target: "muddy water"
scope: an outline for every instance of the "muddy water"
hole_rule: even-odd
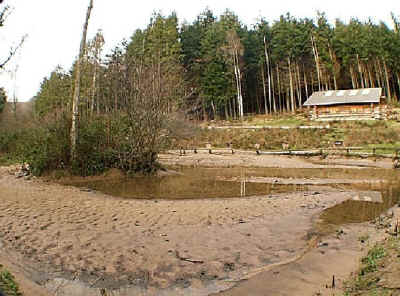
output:
[[[128,178],[118,178],[102,180],[85,181],[81,180],[77,182],[64,182],[64,184],[93,189],[116,197],[143,199],[188,199],[241,197],[260,195],[266,195],[272,193],[278,193],[300,191],[306,190],[306,186],[298,185],[294,184],[290,185],[258,183],[247,182],[249,177],[262,174],[260,171],[254,171],[248,172],[244,170],[232,169],[181,169],[176,174],[158,177],[156,176],[147,176]],[[231,175],[237,177],[238,182],[223,181],[220,177],[231,177]]]
[[[389,182],[388,184],[384,185],[380,191],[382,195],[382,202],[371,202],[356,200],[348,200],[324,211],[320,217],[323,224],[336,225],[341,225],[351,223],[358,223],[370,221],[378,217],[383,213],[395,205],[400,202],[400,184],[396,182]]]
[[[143,199],[187,199],[240,197],[299,191],[307,190],[309,186],[298,184],[275,184],[259,182],[249,182],[250,178],[257,177],[296,178],[302,178],[306,179],[315,178],[324,178],[328,179],[341,178],[347,178],[363,180],[368,179],[387,179],[391,176],[388,170],[370,169],[366,170],[352,169],[297,169],[257,168],[252,169],[230,168],[179,168],[176,174],[158,177],[156,176],[151,176],[128,178],[110,178],[90,180],[83,179],[76,181],[64,181],[63,184],[87,188],[105,193],[117,197]],[[363,184],[357,186],[366,189],[370,189],[370,185]],[[223,178],[235,178],[236,182],[229,182]]]

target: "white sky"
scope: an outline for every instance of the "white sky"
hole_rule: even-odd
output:
[[[192,22],[198,14],[208,7],[213,10],[215,15],[219,15],[227,8],[234,11],[243,23],[250,25],[256,23],[257,19],[261,16],[271,22],[287,12],[298,17],[315,17],[317,10],[326,12],[328,17],[332,21],[337,18],[347,21],[352,17],[357,17],[362,20],[372,17],[376,21],[383,20],[391,27],[390,11],[400,15],[400,5],[398,0],[382,0],[378,1],[358,0],[283,0],[275,1],[261,0],[257,1],[253,0],[199,0],[195,1],[185,0],[152,1],[114,0],[94,0],[94,7],[89,25],[88,39],[92,38],[98,29],[102,28],[106,43],[106,53],[124,38],[129,39],[136,28],[146,28],[153,10],[159,10],[166,15],[175,10],[180,21],[186,20]],[[10,100],[15,91],[18,101],[26,101],[33,97],[38,91],[42,80],[59,64],[68,70],[78,52],[84,18],[89,0],[36,0],[5,0],[1,7],[5,4],[12,6],[14,10],[7,20],[4,27],[0,31],[0,61],[6,56],[10,47],[17,42],[24,34],[28,34],[28,38],[19,53],[9,65],[7,71],[0,74],[0,86],[5,86]],[[11,74],[18,64],[15,80]]]

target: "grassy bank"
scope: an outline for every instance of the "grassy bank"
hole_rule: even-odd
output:
[[[362,260],[362,265],[355,277],[347,282],[344,296],[369,296],[376,295],[383,296],[390,295],[395,296],[400,295],[400,236],[392,237],[382,242],[375,245]]]
[[[360,147],[366,151],[376,148],[376,153],[391,153],[400,147],[400,123],[393,121],[388,121],[328,122],[312,122],[305,119],[303,115],[293,116],[289,114],[278,117],[266,116],[263,118],[260,116],[250,117],[241,122],[235,121],[217,121],[200,124],[202,128],[192,132],[192,134],[181,137],[177,137],[173,142],[174,148],[182,147],[186,148],[197,147],[204,147],[206,143],[210,143],[214,147],[226,147],[228,143],[231,143],[235,149],[254,149],[254,144],[259,144],[261,150],[275,150],[282,149],[282,143],[288,144],[290,149],[328,148],[333,146],[336,141],[343,141],[343,146],[354,147]],[[250,129],[222,129],[214,128],[221,126],[267,126],[272,128]],[[302,126],[311,126],[313,125],[329,125],[329,128],[319,129],[308,129],[296,128]]]
[[[15,279],[12,274],[5,269],[0,264],[0,295],[9,296],[22,296],[22,294],[19,290],[19,287],[15,280]]]

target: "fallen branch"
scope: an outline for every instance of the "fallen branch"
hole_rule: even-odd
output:
[[[196,264],[202,264],[205,262],[201,260],[196,260],[185,257],[181,257],[179,253],[180,252],[176,250],[175,252],[176,258],[180,260],[185,261]]]

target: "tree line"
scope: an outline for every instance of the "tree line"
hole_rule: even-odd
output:
[[[176,14],[165,15],[154,13],[145,29],[136,29],[129,40],[124,40],[105,55],[104,50],[105,39],[100,29],[93,38],[83,42],[79,58],[68,71],[58,67],[43,80],[39,91],[33,99],[36,125],[32,131],[23,131],[24,140],[18,149],[3,135],[2,151],[21,151],[20,155],[40,173],[48,169],[72,167],[80,174],[85,175],[97,173],[111,167],[117,167],[129,172],[150,171],[157,167],[157,153],[166,146],[175,132],[177,113],[196,120],[224,119],[240,119],[246,114],[276,114],[301,110],[303,103],[312,92],[319,90],[382,87],[389,103],[397,104],[400,93],[400,38],[398,18],[392,14],[394,30],[382,22],[362,21],[354,18],[347,23],[337,19],[334,25],[329,23],[325,13],[317,13],[316,18],[296,18],[287,13],[271,23],[262,18],[252,27],[245,26],[232,11],[227,10],[217,18],[211,10],[205,9],[193,22],[180,24]],[[71,149],[71,135],[74,128],[79,136],[75,140],[75,148]],[[72,149],[77,157],[70,157]]]
[[[140,92],[140,87],[149,88],[164,100],[167,113],[179,109],[196,119],[241,118],[246,113],[268,114],[282,112],[294,112],[300,108],[309,95],[318,90],[381,87],[389,103],[397,103],[400,93],[400,44],[399,21],[392,13],[393,30],[383,22],[363,21],[353,18],[347,23],[337,19],[334,25],[330,24],[325,13],[317,13],[316,18],[296,18],[287,14],[270,23],[264,18],[249,28],[240,21],[237,15],[227,9],[219,18],[207,8],[191,23],[184,22],[180,27],[176,14],[165,16],[155,12],[146,29],[135,31],[130,40],[121,42],[106,58],[101,58],[104,41],[101,31],[88,43],[85,57],[82,94],[85,99],[80,107],[85,116],[127,108],[124,82]],[[59,68],[43,81],[41,88],[35,99],[40,113],[60,105],[69,105],[72,88],[68,80],[73,79],[74,67],[68,73]],[[149,80],[142,77],[146,72],[151,78],[151,85],[143,85]],[[133,75],[127,82],[128,72]]]

